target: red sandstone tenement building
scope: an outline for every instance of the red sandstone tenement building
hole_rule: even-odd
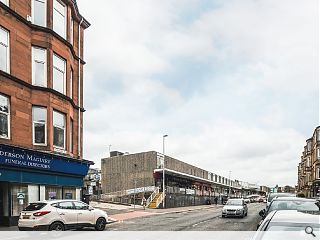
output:
[[[301,161],[298,166],[298,185],[297,189],[298,193],[303,195],[309,198],[320,198],[320,125],[314,131],[312,137],[306,140],[306,144],[304,147],[304,151],[302,152]]]
[[[0,224],[10,225],[15,224],[20,212],[29,202],[34,201],[53,198],[80,198],[80,190],[83,185],[83,177],[87,174],[88,166],[93,163],[82,159],[83,131],[83,67],[85,63],[83,58],[84,30],[90,26],[89,22],[80,14],[75,0],[0,0]]]

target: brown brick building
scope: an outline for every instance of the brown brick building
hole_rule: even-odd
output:
[[[20,210],[31,201],[53,198],[80,198],[80,190],[83,183],[83,177],[86,173],[91,162],[83,160],[83,153],[82,149],[83,141],[83,67],[85,63],[83,58],[84,32],[90,25],[80,14],[75,0],[0,0],[0,218],[3,223],[11,224],[15,222]]]
[[[249,183],[231,179],[200,168],[171,157],[165,155],[165,187],[166,189],[165,206],[170,207],[175,207],[206,204],[207,200],[213,201],[216,196],[220,202],[222,197],[230,196],[235,197],[242,197],[256,193],[265,195],[256,184],[249,184]],[[163,186],[163,169],[162,164],[163,154],[152,151],[133,154],[111,154],[112,157],[101,159],[102,189],[103,196],[107,200],[133,203],[134,194],[140,201],[143,195],[151,200],[153,192],[162,192]],[[155,207],[159,207],[162,199],[159,200]]]
[[[314,131],[313,136],[306,141],[306,145],[304,147],[304,151],[302,152],[301,161],[298,166],[298,186],[297,188],[298,194],[302,194],[309,198],[320,198],[320,125]]]

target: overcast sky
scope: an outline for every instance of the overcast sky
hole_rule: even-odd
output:
[[[319,125],[318,44],[318,9],[317,0],[127,0],[77,0],[80,12],[93,25],[86,31],[85,54],[85,88],[84,157],[96,162],[96,167],[100,167],[100,158],[109,156],[108,145],[113,150],[132,153],[153,150],[162,152],[162,134],[168,134],[166,141],[166,154],[220,175],[227,176],[232,170],[232,178],[264,185],[295,185],[297,181],[297,167],[306,139],[312,136],[315,127]]]

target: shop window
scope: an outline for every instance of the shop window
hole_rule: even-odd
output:
[[[54,0],[53,7],[54,7],[53,14],[53,30],[57,33],[62,37],[66,39],[66,6],[62,1],[58,0]]]
[[[9,98],[5,96],[0,94],[0,138],[6,138],[8,139],[10,135],[10,107]]]
[[[3,28],[1,26],[0,29],[0,70],[9,73],[10,71],[10,59],[9,54],[10,56],[9,49],[9,32]]]
[[[63,199],[76,199],[76,189],[74,188],[63,188]]]
[[[27,207],[29,199],[28,198],[28,185],[11,185],[11,193],[12,213],[11,211],[12,216],[19,216],[20,212],[25,208]]]
[[[46,12],[47,7],[46,0],[32,0],[32,18],[33,24],[34,24],[45,27],[47,26]]]
[[[66,118],[65,114],[60,113],[55,111],[53,111],[53,122],[54,138],[53,145],[58,148],[63,149],[65,149],[66,129]]]
[[[42,48],[34,47],[32,47],[32,81],[33,85],[44,87],[47,87],[47,50]]]
[[[47,143],[47,118],[47,110],[46,108],[38,107],[33,107],[33,144],[36,145],[46,145]]]
[[[63,94],[66,94],[66,61],[60,57],[54,54],[53,57],[53,89]]]
[[[62,199],[62,188],[60,187],[50,186],[46,186],[45,191],[46,192],[45,195],[45,199],[48,200]]]

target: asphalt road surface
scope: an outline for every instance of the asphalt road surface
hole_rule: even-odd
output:
[[[207,209],[180,213],[173,213],[157,215],[127,220],[119,223],[115,223],[107,225],[107,231],[255,231],[257,225],[261,218],[257,213],[265,207],[265,203],[252,203],[248,205],[248,216],[243,218],[237,218],[233,217],[223,218],[221,216],[221,208],[217,208],[215,207]]]

